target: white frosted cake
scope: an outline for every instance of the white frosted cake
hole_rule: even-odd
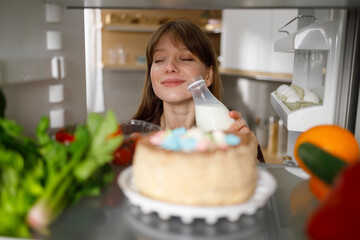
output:
[[[133,174],[134,184],[141,193],[156,200],[185,205],[208,206],[230,205],[244,202],[252,196],[256,187],[257,179],[256,163],[257,159],[257,148],[258,144],[255,136],[241,137],[219,131],[209,133],[205,133],[196,128],[189,129],[179,128],[173,130],[159,131],[153,134],[141,138],[136,147],[133,165]]]

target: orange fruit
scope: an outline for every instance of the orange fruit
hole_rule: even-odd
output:
[[[360,152],[358,143],[356,139],[353,134],[349,131],[341,127],[334,125],[320,125],[312,128],[300,134],[295,144],[294,149],[294,155],[297,162],[302,169],[311,175],[309,182],[309,186],[311,191],[316,198],[322,201],[327,197],[331,190],[331,186],[324,182],[319,178],[305,165],[301,159],[298,154],[298,149],[301,144],[307,142],[312,144],[320,148],[330,154],[334,156],[347,163],[352,164],[359,161],[360,156]]]
[[[360,154],[359,146],[356,139],[353,134],[349,131],[341,127],[334,125],[320,125],[312,128],[300,134],[300,135],[296,141],[294,148],[294,155],[300,167],[311,175],[313,175],[310,169],[307,168],[298,155],[297,150],[302,143],[307,142],[312,144],[316,146],[338,158],[348,163],[354,163],[359,160]]]
[[[327,184],[318,178],[314,176],[309,179],[309,186],[310,190],[312,193],[318,200],[323,201],[324,201],[331,191],[332,187]]]

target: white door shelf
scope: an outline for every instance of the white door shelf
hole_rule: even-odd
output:
[[[276,96],[275,92],[272,92],[270,99],[272,105],[281,119],[282,119],[288,130],[289,131],[303,132],[312,127],[323,124],[332,124],[332,118],[333,112],[332,108],[327,108],[329,107],[323,105],[319,105],[302,108],[292,111]]]
[[[329,22],[316,23],[302,29],[296,32],[278,40],[275,43],[275,52],[293,52],[296,50],[310,50],[308,51],[314,50],[318,51],[325,50],[330,50],[331,46],[331,42],[329,37],[333,35],[334,29],[334,23],[329,21]]]
[[[0,59],[0,84],[7,85],[40,81],[55,79],[61,79],[65,77],[66,73],[65,62],[64,57],[60,56],[56,56],[51,59],[50,58],[38,59]]]
[[[292,84],[296,85],[305,89],[306,88],[316,93],[322,102],[322,105],[311,106],[292,111],[276,96],[274,92],[271,95],[271,103],[274,108],[281,118],[289,131],[298,132],[303,132],[314,126],[325,124],[335,124],[336,101],[338,93],[338,87],[341,71],[341,53],[344,46],[344,30],[346,15],[343,11],[339,15],[333,15],[334,19],[325,22],[315,23],[301,29],[275,42],[275,51],[280,52],[294,52],[294,68],[292,78]]]

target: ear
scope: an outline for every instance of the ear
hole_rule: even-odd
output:
[[[206,75],[204,80],[205,80],[207,87],[209,87],[213,82],[213,66],[212,66],[208,68]]]

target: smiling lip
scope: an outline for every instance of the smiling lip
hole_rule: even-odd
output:
[[[165,80],[162,82],[160,83],[167,87],[175,87],[179,85],[180,85],[185,82],[184,80],[171,79]]]

